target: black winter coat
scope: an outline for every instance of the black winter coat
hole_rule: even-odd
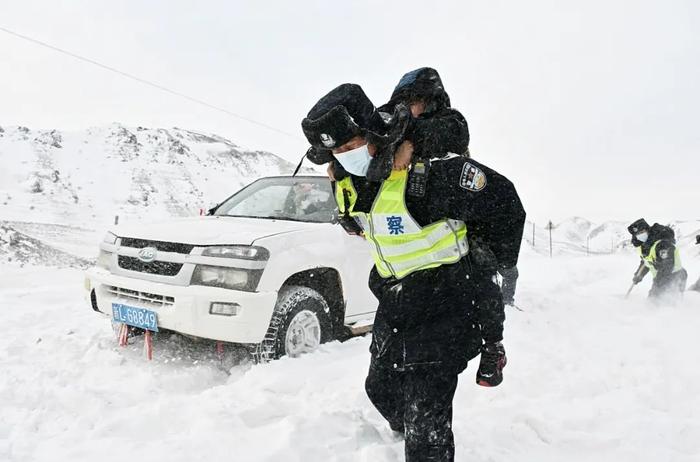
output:
[[[426,364],[445,363],[464,369],[468,360],[477,355],[482,341],[501,341],[503,332],[504,310],[499,288],[494,279],[497,266],[514,267],[517,263],[525,219],[525,212],[514,186],[508,179],[476,161],[459,156],[433,162],[428,174],[426,192],[423,197],[406,196],[406,205],[410,214],[422,227],[448,217],[466,222],[472,248],[468,256],[458,263],[416,272],[400,280],[380,277],[374,268],[370,276],[370,287],[380,302],[375,318],[371,351],[376,360],[398,369]],[[366,182],[363,178],[352,177],[359,197],[353,210],[369,213],[380,184]]]

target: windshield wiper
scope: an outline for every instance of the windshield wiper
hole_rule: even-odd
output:
[[[226,214],[224,215],[220,215],[218,216],[235,217],[247,218],[258,219],[264,219],[281,220],[298,222],[311,223],[316,223],[313,221],[296,218],[280,216],[262,216],[240,215],[230,215]]]

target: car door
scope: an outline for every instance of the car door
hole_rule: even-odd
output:
[[[367,242],[360,236],[348,234],[340,225],[336,225],[337,231],[340,235],[341,248],[337,250],[343,253],[343,290],[346,303],[346,322],[351,322],[369,317],[373,318],[373,313],[377,310],[378,301],[369,289],[368,281],[370,270],[374,265]]]

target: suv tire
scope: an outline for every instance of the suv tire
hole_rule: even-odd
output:
[[[280,290],[276,305],[274,309],[269,327],[262,342],[251,347],[251,354],[256,362],[266,362],[286,355],[294,357],[315,350],[319,344],[327,342],[333,338],[332,331],[332,325],[329,306],[321,294],[311,288],[300,286],[288,286]]]

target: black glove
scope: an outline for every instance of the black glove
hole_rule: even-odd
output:
[[[404,138],[405,131],[411,119],[411,113],[407,106],[399,104],[394,108],[394,112],[391,118],[387,123],[387,132],[383,134],[367,131],[365,137],[369,143],[374,145],[377,148],[374,156],[370,163],[366,176],[368,182],[379,182],[388,178],[392,170],[393,164],[393,158],[396,148]]]
[[[505,350],[501,342],[495,343],[485,343],[482,347],[480,363],[476,376],[476,383],[481,386],[490,387],[498,386],[503,380],[503,375],[502,371],[507,362]]]
[[[634,274],[632,281],[635,285],[639,283],[643,280],[644,276],[644,273],[638,272]]]
[[[489,247],[481,238],[472,236],[469,241],[470,247],[469,251],[470,261],[474,264],[479,267],[479,271],[491,274],[496,272],[498,261],[494,253]]]
[[[349,176],[351,176],[338,161],[334,159],[334,160],[330,162],[330,167],[333,173],[333,176],[336,181],[340,181]]]

